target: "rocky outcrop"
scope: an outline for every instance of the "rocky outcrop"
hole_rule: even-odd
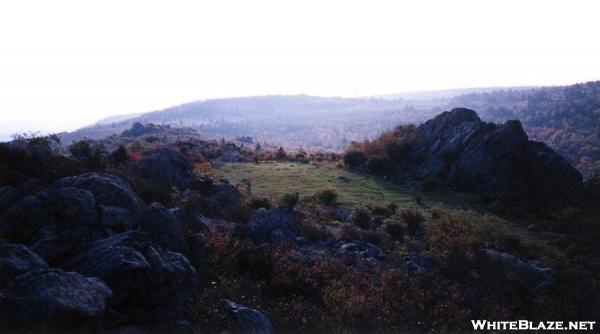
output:
[[[17,188],[3,188],[1,196],[9,194],[13,204],[0,215],[0,237],[16,244],[0,243],[0,289],[7,287],[1,293],[0,321],[5,329],[23,331],[95,330],[119,327],[130,324],[138,324],[143,327],[193,330],[192,326],[184,326],[183,309],[197,286],[198,274],[185,255],[200,263],[206,251],[202,237],[198,234],[186,233],[176,214],[156,203],[141,211],[142,203],[125,181],[113,175],[102,173],[90,173],[61,179],[46,189],[32,188],[38,192],[19,191],[19,196],[11,195]],[[198,218],[189,224],[194,225],[202,218]]]
[[[12,244],[0,243],[0,289],[4,288],[5,286],[17,276],[23,273],[39,268],[44,269],[48,267],[44,260],[27,248],[26,246],[18,244]]]
[[[69,270],[76,271],[84,275],[98,277],[104,280],[114,292],[114,304],[116,309],[134,321],[146,321],[150,319],[156,322],[178,319],[196,286],[197,278],[196,271],[182,254],[164,250],[150,241],[146,233],[138,231],[129,231],[103,239],[88,244],[63,267]]]
[[[410,169],[419,179],[436,178],[446,181],[452,187],[461,191],[481,193],[492,201],[527,204],[531,208],[557,209],[574,203],[583,196],[582,177],[568,162],[544,144],[529,140],[519,121],[509,121],[501,125],[482,122],[473,110],[458,108],[441,114],[417,128],[413,150],[413,164]]]
[[[188,187],[192,178],[192,164],[191,160],[181,153],[169,148],[165,148],[159,150],[149,157],[145,158],[141,163],[143,176],[151,181],[161,184],[172,185],[184,189]]]
[[[146,232],[151,240],[166,249],[184,254],[188,254],[188,248],[186,244],[182,227],[177,217],[170,211],[158,203],[154,203],[147,208],[143,210],[138,218],[139,225],[142,231]]]
[[[526,262],[511,254],[501,252],[489,249],[483,249],[482,252],[485,261],[490,265],[494,266],[496,270],[513,272],[524,276],[529,279],[536,290],[552,288],[556,281],[557,272],[553,269],[545,266],[539,261],[532,261]]]
[[[295,211],[287,206],[282,206],[267,211],[263,209],[256,211],[253,215],[248,225],[248,234],[254,241],[259,242],[280,241],[293,240],[295,237],[294,229],[298,219]]]
[[[139,209],[141,205],[141,201],[126,181],[114,175],[103,173],[90,173],[66,178],[57,181],[52,187],[54,188],[73,187],[90,191],[94,196],[98,204],[107,206],[120,207],[134,211]]]
[[[100,280],[96,278],[87,278],[77,273],[71,272],[65,272],[59,269],[36,269],[16,277],[0,294],[0,328],[9,332],[48,331],[87,331],[98,328],[112,294],[111,290]]]

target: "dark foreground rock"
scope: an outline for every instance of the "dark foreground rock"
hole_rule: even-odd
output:
[[[112,295],[111,290],[100,280],[96,278],[87,278],[77,273],[71,272],[65,272],[59,269],[37,269],[19,276],[10,283],[8,287],[0,292],[0,328],[5,331],[17,332],[30,331],[81,331],[94,329],[99,327],[109,299]]]
[[[295,239],[295,234],[294,229],[298,219],[296,212],[292,209],[286,206],[283,206],[268,210],[259,210],[254,213],[248,225],[248,232],[250,237],[256,242],[273,241],[285,241],[285,239]]]
[[[192,178],[192,164],[191,160],[181,153],[169,148],[165,148],[159,150],[149,157],[142,161],[142,173],[144,177],[156,183],[176,186],[182,189],[187,188]]]
[[[43,269],[47,268],[46,262],[36,254],[23,245],[17,244],[12,244],[0,243],[0,289],[4,288],[12,279],[21,274],[38,268]]]
[[[114,305],[117,311],[127,316],[132,322],[145,322],[149,321],[159,323],[180,318],[183,309],[189,300],[198,280],[196,271],[182,254],[164,250],[159,246],[153,244],[145,233],[138,231],[129,231],[90,243],[70,261],[64,266],[68,270],[73,270],[88,276],[98,277],[104,280],[114,292]]]
[[[274,332],[269,318],[262,312],[236,303],[230,300],[224,300],[229,311],[235,322],[234,331],[235,333],[254,334],[270,334]]]
[[[486,261],[500,271],[507,271],[526,276],[532,283],[536,290],[552,288],[556,281],[557,272],[554,269],[546,267],[539,261],[532,261],[526,262],[511,254],[501,252],[489,249],[484,249],[482,252]]]
[[[541,208],[556,209],[575,204],[582,198],[583,192],[582,176],[566,160],[542,143],[529,140],[519,121],[509,121],[501,125],[483,122],[472,109],[456,108],[449,112],[445,112],[430,120],[417,128],[412,161],[419,161],[410,168],[415,175],[423,180],[434,178],[447,181],[450,186],[462,191],[475,192],[482,194],[492,201],[526,204],[529,208]]]
[[[73,187],[88,190],[93,194],[98,204],[109,206],[126,208],[126,209],[134,211],[140,208],[141,202],[139,198],[131,188],[127,182],[116,176],[105,173],[90,173],[66,178],[57,181],[53,186],[53,188]]]

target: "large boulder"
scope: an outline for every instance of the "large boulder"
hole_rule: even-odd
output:
[[[56,226],[52,226],[44,227],[35,234],[30,243],[29,247],[46,261],[50,265],[54,267],[59,266],[68,259],[84,245],[89,242],[105,238],[111,235],[111,231],[103,228],[85,225],[81,225],[63,229],[61,229]]]
[[[143,176],[151,181],[158,183],[177,186],[182,189],[184,189],[188,187],[193,177],[192,169],[193,165],[191,160],[181,153],[169,148],[164,148],[159,150],[152,155],[146,158],[142,162],[142,172]]]
[[[27,243],[33,236],[37,232],[45,225],[50,225],[58,223],[56,216],[52,207],[49,203],[35,196],[29,195],[5,211],[4,218],[0,223],[0,237],[1,237],[16,243]]]
[[[138,218],[138,223],[142,231],[146,232],[152,241],[166,249],[184,254],[188,254],[188,248],[185,239],[181,224],[175,214],[158,203],[154,203],[141,212]]]
[[[34,179],[30,179],[21,185],[16,187],[10,186],[2,187],[0,190],[0,211],[4,210],[15,204],[27,196],[32,195],[38,192],[43,189],[43,184],[39,181]]]
[[[248,225],[248,232],[250,237],[256,242],[273,241],[282,241],[280,237],[281,236],[289,235],[292,240],[294,236],[295,226],[298,220],[297,213],[292,209],[287,206],[283,206],[268,210],[261,209],[256,211],[253,215]]]
[[[98,173],[94,172],[76,176],[64,178],[55,182],[52,187],[54,188],[73,187],[88,190],[93,194],[98,204],[116,207],[120,207],[135,211],[141,207],[141,201],[131,188],[127,182],[117,176],[105,173]]]
[[[505,253],[490,249],[483,249],[482,253],[485,261],[497,270],[510,272],[522,275],[529,279],[532,284],[537,290],[550,288],[554,286],[557,278],[557,273],[554,269],[546,267],[539,261],[532,261],[526,262],[511,254]]]
[[[34,253],[25,246],[20,244],[8,244],[0,242],[0,289],[4,288],[5,286],[17,276],[21,274],[37,268],[45,269],[47,266],[46,262],[36,254]]]
[[[273,329],[270,320],[263,312],[238,304],[230,300],[223,300],[226,304],[229,314],[233,319],[233,329],[235,333],[254,334],[273,334]]]
[[[97,329],[105,313],[107,301],[112,295],[111,290],[100,280],[96,278],[87,278],[77,273],[71,272],[65,272],[59,269],[36,269],[16,277],[0,294],[0,329],[13,332],[42,331],[84,331]]]
[[[153,321],[158,323],[172,320],[180,319],[183,309],[191,297],[197,282],[197,274],[184,255],[177,253],[163,250],[160,246],[153,244],[145,233],[133,230],[102,239],[88,244],[64,266],[68,270],[73,270],[88,276],[98,277],[104,280],[114,292],[114,303],[116,310],[128,316],[133,321],[142,322]]]
[[[43,197],[50,205],[53,209],[55,215],[62,225],[74,226],[85,225],[92,226],[96,225],[97,219],[96,202],[94,196],[90,191],[82,189],[70,187],[64,187],[60,188],[50,189],[46,192],[37,195]]]
[[[417,128],[413,150],[414,155],[412,171],[422,179],[433,177],[446,180],[451,187],[461,191],[481,193],[491,201],[500,201],[513,204],[520,203],[527,203],[530,209],[559,209],[568,205],[576,204],[583,196],[582,177],[566,160],[542,143],[530,141],[519,121],[509,121],[501,125],[482,122],[473,110],[457,108],[449,112],[445,112],[430,120]]]

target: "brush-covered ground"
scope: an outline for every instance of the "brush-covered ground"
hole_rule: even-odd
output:
[[[441,189],[432,190],[412,183],[390,183],[380,176],[359,173],[336,154],[258,150],[226,142],[208,141],[163,127],[138,125],[121,135],[97,142],[77,142],[67,151],[54,145],[54,138],[26,138],[0,147],[0,258],[28,256],[36,260],[23,267],[14,266],[14,261],[0,261],[8,270],[0,270],[0,331],[148,332],[273,333],[452,332],[471,330],[470,319],[509,320],[597,320],[600,314],[600,259],[597,224],[600,181],[587,184],[588,198],[578,206],[543,215],[511,215],[478,197]],[[60,308],[41,309],[35,301],[40,296],[58,304]],[[79,298],[82,293],[92,294],[93,305]]]

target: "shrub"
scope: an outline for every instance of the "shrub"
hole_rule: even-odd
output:
[[[121,164],[125,163],[130,160],[130,157],[127,151],[123,145],[120,145],[119,147],[112,152],[110,156],[110,160],[115,164]]]
[[[249,204],[251,208],[256,210],[257,209],[262,208],[269,209],[272,207],[271,203],[269,199],[265,197],[261,197],[253,196],[251,199]]]
[[[84,139],[79,141],[72,144],[69,148],[69,150],[73,156],[79,159],[84,162],[89,168],[101,170],[104,169],[105,163],[100,148],[98,147],[92,149],[89,140]]]
[[[287,159],[287,154],[283,148],[284,147],[280,147],[277,151],[275,157],[276,160],[283,161]]]
[[[404,228],[402,224],[398,221],[390,219],[389,219],[384,222],[384,230],[391,235],[393,239],[401,241],[404,237]]]
[[[343,161],[345,165],[352,168],[356,168],[361,166],[365,163],[366,159],[365,153],[361,151],[356,149],[352,149],[344,153],[343,157]]]
[[[392,202],[390,202],[387,206],[387,208],[391,214],[395,214],[397,210],[398,207],[396,203]]]
[[[417,232],[421,230],[421,226],[425,219],[422,213],[416,209],[404,209],[400,211],[400,217],[405,224],[407,225],[409,234],[414,236]]]
[[[302,222],[296,225],[296,231],[300,236],[304,237],[307,241],[314,242],[321,240],[326,240],[332,237],[331,232],[326,228],[317,224],[313,223],[306,222]]]
[[[438,223],[432,226],[428,229],[426,238],[433,251],[445,262],[450,271],[456,274],[465,274],[460,272],[473,256],[473,250],[475,243],[475,239],[471,223],[468,216],[463,213],[458,213],[454,214],[447,214],[441,217]]]
[[[416,203],[420,205],[423,205],[423,196],[420,194],[416,194],[414,197]]]
[[[293,192],[295,193],[290,193],[284,194],[281,198],[281,203],[291,208],[294,208],[297,204],[299,201],[299,193],[297,192]]]
[[[334,206],[337,200],[338,195],[336,191],[332,189],[324,189],[319,191],[315,194],[315,198],[322,204],[326,206]]]
[[[378,174],[387,174],[393,172],[394,168],[393,161],[389,158],[385,156],[375,156],[368,159],[366,163],[366,168],[369,173]]]
[[[363,207],[359,207],[354,210],[352,214],[352,223],[357,226],[363,229],[366,229],[370,228],[370,222],[371,218],[369,210]]]

